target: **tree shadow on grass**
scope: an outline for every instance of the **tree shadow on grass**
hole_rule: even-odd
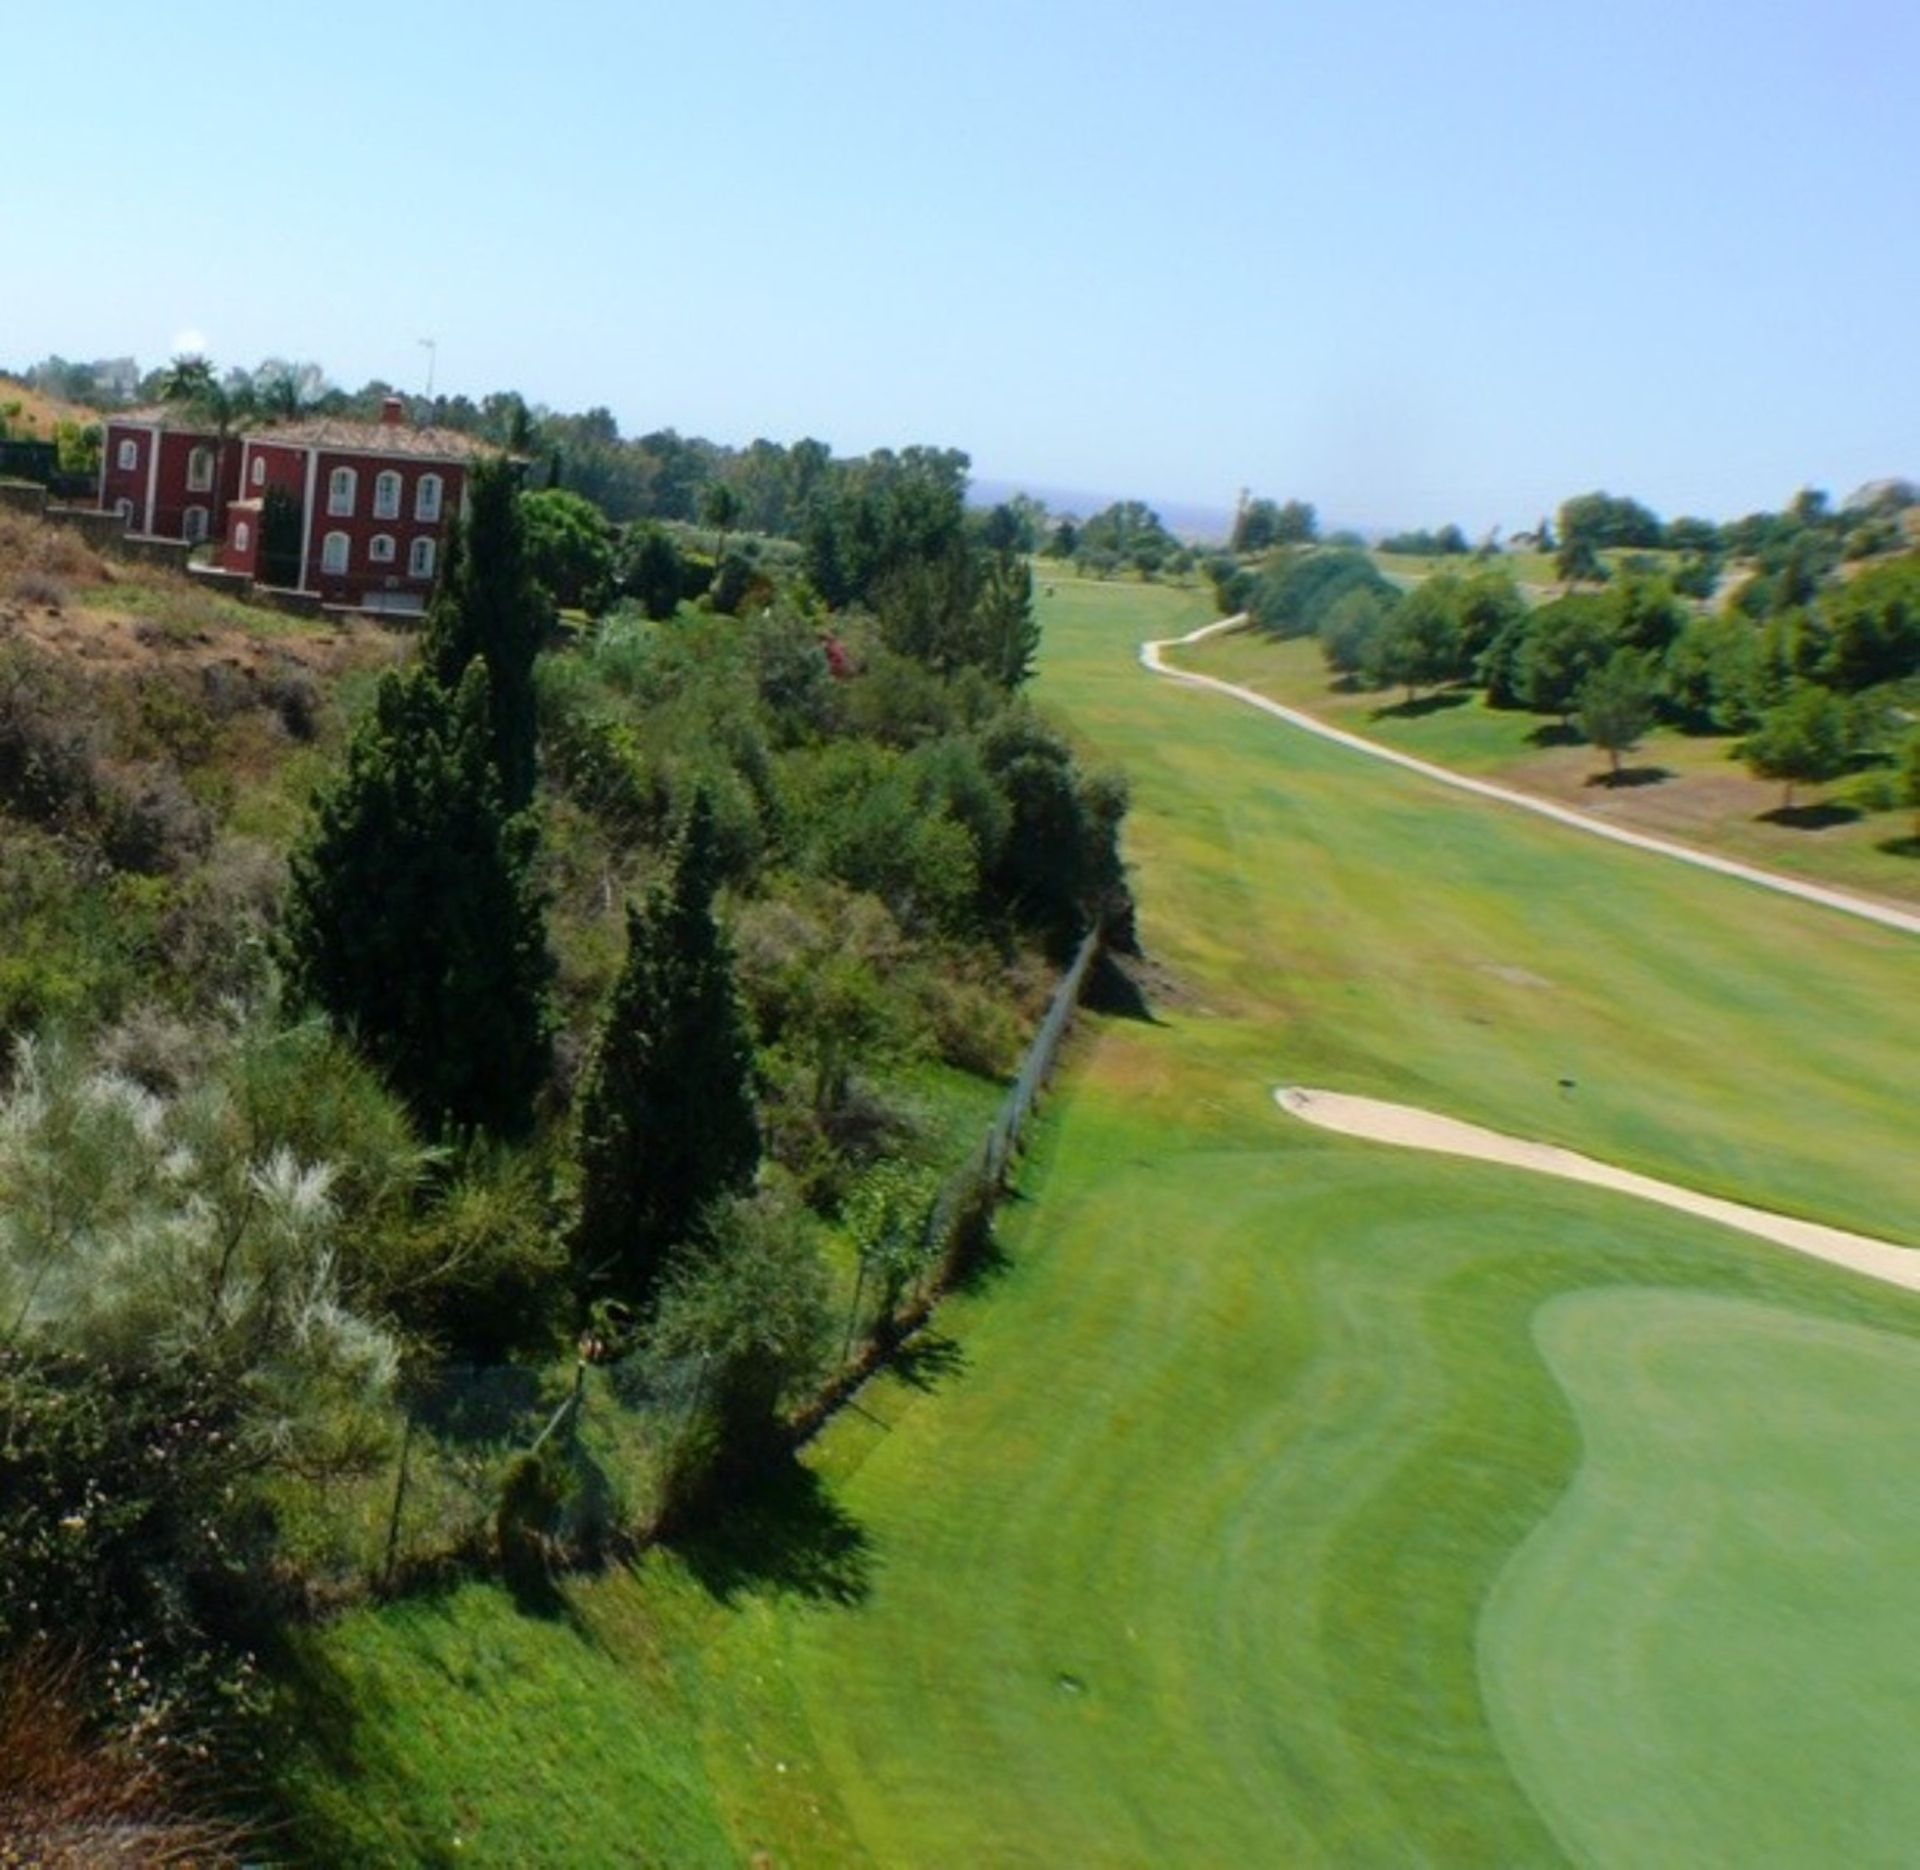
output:
[[[1858,807],[1838,802],[1822,802],[1813,804],[1790,807],[1783,806],[1758,814],[1760,821],[1795,830],[1818,831],[1857,821],[1864,815]]]
[[[1415,719],[1465,706],[1471,699],[1470,692],[1463,690],[1444,690],[1415,698],[1373,708],[1370,719]]]
[[[1590,787],[1600,787],[1609,790],[1635,788],[1659,784],[1676,777],[1672,770],[1658,764],[1623,768],[1616,772],[1609,770],[1590,775],[1584,783]]]
[[[1157,1019],[1139,981],[1110,951],[1102,950],[1087,978],[1082,995],[1082,1006],[1102,1014],[1157,1025],[1162,1023]]]
[[[898,1347],[890,1360],[890,1366],[902,1381],[923,1392],[930,1392],[940,1384],[965,1370],[967,1362],[964,1346],[936,1328],[926,1327]]]
[[[1531,744],[1544,748],[1580,745],[1584,743],[1584,737],[1578,728],[1570,722],[1553,721],[1542,723],[1531,730],[1526,737]]]
[[[379,1775],[385,1796],[394,1797],[393,1776],[403,1770],[396,1755],[364,1738],[391,1729],[403,1714],[378,1669],[343,1673],[310,1630],[283,1631],[257,1651],[272,1688],[272,1720],[279,1736],[298,1734],[298,1745],[276,1744],[263,1749],[264,1768],[259,1788],[241,1793],[235,1801],[251,1818],[249,1863],[364,1863],[366,1840],[340,1815],[341,1788],[359,1786]],[[453,1842],[415,1832],[410,1838],[411,1860],[430,1870],[446,1870],[466,1860]],[[307,1788],[317,1781],[324,1788],[321,1799],[309,1798]]]
[[[1000,1240],[994,1221],[989,1217],[985,1226],[970,1238],[952,1266],[947,1289],[954,1292],[973,1293],[991,1285],[1011,1269],[1012,1262]],[[1014,1207],[1025,1199],[1016,1185],[1009,1184],[1000,1199],[1000,1208]]]
[[[870,1536],[844,1509],[818,1474],[786,1452],[751,1473],[726,1482],[705,1511],[667,1541],[711,1596],[729,1606],[747,1594],[772,1593],[849,1607],[862,1603],[871,1589],[873,1554]]]
[[[1889,855],[1912,859],[1920,859],[1920,833],[1878,841],[1876,848]]]

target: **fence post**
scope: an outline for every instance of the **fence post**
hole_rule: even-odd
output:
[[[410,1451],[415,1429],[414,1416],[410,1410],[406,1417],[395,1488],[389,1518],[382,1571],[382,1591],[390,1589],[395,1565],[404,1498],[409,1476]]]
[[[848,1319],[842,1355],[840,1361],[843,1366],[850,1361],[859,1321],[859,1310],[864,1291],[867,1267],[864,1251],[857,1258],[856,1282]]]
[[[562,1402],[531,1445],[530,1452],[538,1453],[563,1423],[567,1426],[570,1438],[576,1432],[578,1416],[582,1406],[587,1364],[585,1356],[577,1357],[575,1379],[572,1391]]]

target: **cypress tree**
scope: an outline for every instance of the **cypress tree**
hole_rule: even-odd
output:
[[[291,990],[348,1029],[425,1126],[442,1133],[478,1128],[506,1137],[525,1133],[547,1061],[549,958],[532,870],[537,834],[530,818],[507,815],[491,760],[487,670],[475,665],[451,695],[425,669],[386,677],[350,745],[346,770],[320,798],[293,859],[284,942]]]
[[[422,656],[444,688],[455,690],[472,660],[483,660],[489,675],[492,753],[507,810],[518,813],[532,800],[535,779],[536,711],[533,668],[546,623],[546,605],[532,573],[519,503],[518,470],[504,457],[479,463],[469,481],[469,516],[455,527],[447,567],[428,612]]]
[[[718,865],[712,808],[704,792],[697,794],[668,878],[628,911],[628,950],[588,1066],[580,1100],[581,1207],[575,1258],[585,1278],[642,1305],[655,1294],[668,1251],[689,1237],[701,1209],[718,1196],[748,1187],[758,1164],[759,1140],[752,1090],[753,1049],[734,981],[731,949],[712,912]]]
[[[1010,691],[1021,687],[1032,675],[1041,635],[1033,607],[1031,567],[1024,558],[1006,551],[994,555],[989,562],[972,618],[973,659],[995,683]]]

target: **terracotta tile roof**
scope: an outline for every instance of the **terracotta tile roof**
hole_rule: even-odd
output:
[[[104,420],[107,425],[119,423],[161,428],[168,431],[216,436],[216,426],[189,407],[164,403],[132,409],[106,412]]]
[[[315,418],[291,423],[249,428],[243,432],[247,441],[324,449],[329,451],[386,455],[463,463],[496,454],[498,450],[475,437],[453,430],[330,418]]]

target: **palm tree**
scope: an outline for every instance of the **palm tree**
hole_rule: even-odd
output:
[[[215,433],[216,441],[211,532],[218,537],[225,527],[226,461],[235,430],[254,416],[260,405],[252,384],[242,373],[231,372],[223,379],[217,375],[210,360],[200,355],[180,355],[172,360],[160,385],[161,401],[178,407]]]
[[[727,531],[740,513],[740,499],[735,490],[726,482],[714,481],[707,486],[701,498],[701,517],[716,530],[715,560],[716,570],[723,556]]]

